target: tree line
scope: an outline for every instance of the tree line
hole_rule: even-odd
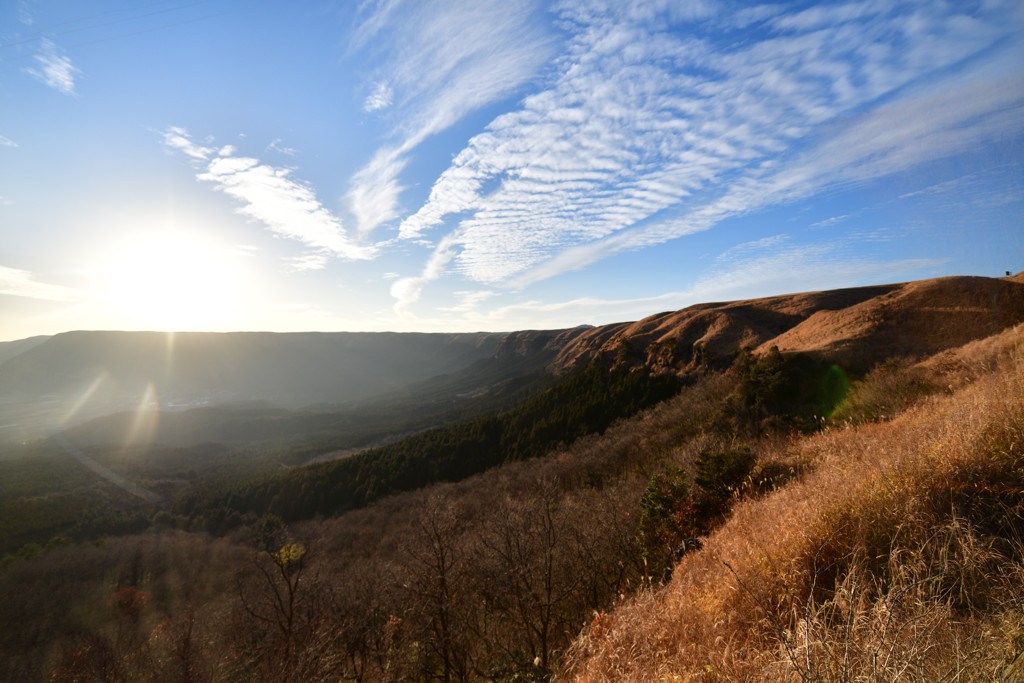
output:
[[[270,512],[289,522],[359,508],[388,495],[420,488],[434,483],[458,481],[501,464],[538,457],[561,445],[568,445],[584,435],[603,432],[613,421],[634,414],[677,393],[682,384],[676,376],[654,375],[645,370],[609,369],[591,367],[573,371],[552,386],[509,409],[423,432],[389,445],[369,450],[341,459],[277,472],[241,486],[220,484],[196,487],[179,498],[174,512],[192,519],[205,519],[210,531],[223,532],[250,516]]]

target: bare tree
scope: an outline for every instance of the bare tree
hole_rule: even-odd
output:
[[[468,680],[471,669],[471,628],[472,614],[469,603],[468,561],[462,550],[462,536],[461,521],[448,500],[439,496],[430,499],[413,529],[404,551],[397,579],[398,588],[408,599],[407,617],[413,622],[410,626],[418,633],[423,651],[420,663],[422,676],[445,683]]]
[[[310,553],[303,543],[287,542],[275,550],[257,550],[253,553],[250,570],[236,575],[236,585],[243,613],[250,621],[250,641],[244,648],[250,656],[241,663],[261,679],[285,682],[326,680],[343,666],[343,658],[338,647],[338,633],[327,621],[327,587],[320,581],[316,571],[311,571]]]
[[[551,671],[555,649],[567,643],[579,626],[574,617],[575,605],[582,597],[582,581],[577,562],[582,559],[561,503],[563,492],[553,481],[540,481],[533,495],[505,501],[486,525],[482,533],[479,562],[486,568],[487,582],[479,589],[493,618],[503,623],[490,629],[495,638],[503,630],[503,636],[497,641],[507,660],[522,669],[546,676]]]

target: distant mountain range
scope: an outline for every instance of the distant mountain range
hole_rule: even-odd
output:
[[[692,373],[728,364],[741,348],[764,352],[774,344],[781,350],[821,354],[857,373],[888,357],[929,355],[991,334],[1024,320],[1024,273],[1008,278],[954,277],[718,303],[708,303],[650,316],[640,321],[563,330],[460,334],[381,333],[178,333],[79,331],[0,344],[0,406],[21,408],[28,404],[54,404],[66,412],[87,401],[90,417],[147,402],[150,407],[179,408],[251,401],[293,409],[314,404],[349,404],[389,394],[414,391],[424,394],[437,386],[451,396],[471,397],[502,381],[545,368],[554,374],[584,364],[645,366],[657,372]],[[10,414],[0,414],[0,420],[12,421]]]
[[[44,339],[13,343],[29,347],[0,364],[0,397],[40,398],[85,393],[96,383],[102,392],[142,396],[150,387],[161,402],[213,402],[264,401],[291,407],[321,402],[350,402],[393,390],[436,375],[452,372],[493,354],[504,336],[497,334],[297,333],[179,333],[80,331],[60,334]]]

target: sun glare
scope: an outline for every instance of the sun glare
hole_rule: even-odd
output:
[[[196,235],[174,230],[136,235],[114,248],[106,270],[111,298],[119,313],[134,325],[156,330],[214,330],[224,325],[236,302],[237,276],[227,249]]]

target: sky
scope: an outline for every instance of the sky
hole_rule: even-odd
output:
[[[244,0],[11,0],[0,4],[0,342],[76,329],[187,330],[453,331],[548,329],[631,320],[697,303],[953,275],[1001,276],[1024,268],[1024,5],[1020,0],[755,3],[692,1],[377,0],[291,3]]]

